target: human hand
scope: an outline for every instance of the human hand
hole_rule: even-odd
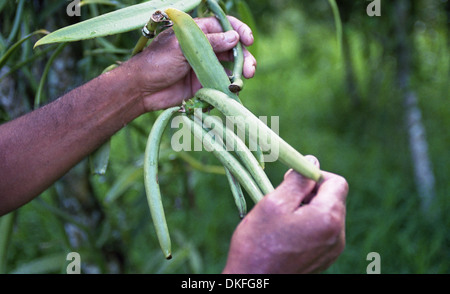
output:
[[[178,42],[172,29],[168,29],[157,36],[148,47],[141,53],[129,60],[128,65],[132,66],[133,76],[138,78],[138,82],[143,100],[144,112],[163,109],[180,104],[184,100],[191,98],[202,87],[190,66],[186,60],[179,46]],[[231,61],[233,57],[231,49],[240,41],[244,46],[244,58],[243,77],[250,78],[254,76],[256,65],[256,60],[245,47],[253,44],[253,37],[251,29],[245,24],[236,18],[229,16],[230,23],[235,30],[223,33],[221,26],[217,19],[213,17],[195,19],[196,22],[206,35],[219,59],[225,61]]]
[[[233,235],[226,266],[222,273],[318,273],[329,267],[337,258],[345,247],[345,201],[348,191],[348,185],[345,179],[340,176],[323,171],[324,181],[319,185],[290,169],[285,175],[284,181],[271,193],[265,196],[249,213],[240,223]],[[318,166],[319,164],[315,157],[307,156]]]

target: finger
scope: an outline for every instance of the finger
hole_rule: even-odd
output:
[[[280,208],[284,211],[292,212],[296,210],[301,204],[304,199],[311,193],[315,186],[315,182],[311,180],[304,177],[295,171],[291,169],[285,174],[283,182],[271,193],[266,196]]]
[[[310,205],[314,205],[324,209],[341,209],[345,207],[346,198],[349,190],[348,184],[345,178],[335,174],[323,171],[322,173],[324,178],[324,180],[318,187],[316,195],[310,202]]]
[[[243,70],[242,75],[247,79],[253,78],[255,74],[257,65],[257,62],[254,56],[244,47],[243,50],[244,59]],[[224,61],[233,61],[234,59],[233,53],[230,49],[230,51],[222,52],[216,52],[216,54],[219,60]]]
[[[195,95],[196,92],[202,88],[202,86],[200,82],[197,77],[193,71],[191,71],[190,83],[189,83],[191,87],[191,97]]]
[[[318,168],[320,169],[320,164],[318,160],[315,156],[311,155],[305,155],[305,159],[306,159],[312,163]],[[291,168],[286,174],[285,173],[284,179],[286,179],[287,175],[293,171]]]
[[[214,33],[208,34],[206,35],[214,51],[217,53],[225,52],[230,50],[234,47],[235,47],[239,40],[239,36],[237,32],[235,31],[227,31],[229,32],[221,33]]]
[[[315,195],[317,191],[317,182],[313,190],[302,200],[302,204],[308,204]],[[320,164],[318,160],[315,156],[311,155],[306,155],[305,158],[312,163],[318,168],[320,169]]]
[[[320,169],[320,163],[318,159],[315,156],[311,155],[305,155],[305,158],[312,163],[318,168]]]
[[[240,37],[241,41],[244,46],[250,46],[254,43],[254,38],[251,29],[243,22],[236,18],[231,16],[227,16],[234,30],[237,31]],[[206,34],[223,32],[223,29],[219,21],[214,17],[208,17],[206,18],[196,18],[195,21],[203,31]]]
[[[218,33],[223,32],[223,30],[219,21],[214,17],[207,17],[205,18],[196,18],[194,19],[195,21],[205,34],[214,33]]]
[[[243,76],[248,79],[252,78],[255,75],[257,63],[256,59],[244,46],[243,50],[244,58],[243,72]]]
[[[233,29],[237,31],[240,37],[240,39],[243,45],[248,47],[252,45],[254,41],[254,39],[252,31],[250,27],[238,19],[232,16],[227,16],[233,28]]]

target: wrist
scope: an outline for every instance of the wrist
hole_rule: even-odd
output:
[[[122,107],[124,119],[128,122],[147,112],[144,106],[143,99],[144,95],[141,90],[142,88],[139,79],[139,74],[137,69],[132,63],[124,62],[117,68],[109,72],[102,74],[99,78],[105,79],[105,88],[106,95],[112,97],[111,102],[115,101],[118,105],[118,107]]]
[[[140,114],[142,114],[153,111],[162,109],[164,108],[159,108],[154,104],[162,103],[165,99],[162,97],[153,97],[160,89],[165,87],[160,85],[160,81],[161,77],[159,75],[155,75],[155,71],[147,65],[146,56],[144,53],[139,53],[124,63],[117,69],[121,71],[120,75],[122,78],[123,87],[126,88],[130,96],[134,97],[138,97],[139,105],[141,106],[140,110]]]

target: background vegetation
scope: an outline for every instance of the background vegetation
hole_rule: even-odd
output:
[[[326,273],[365,273],[368,262],[365,258],[370,251],[381,254],[381,273],[449,273],[450,260],[449,173],[450,160],[449,47],[449,4],[447,0],[381,1],[381,17],[369,17],[366,13],[367,1],[337,1],[342,20],[343,38],[339,43],[334,16],[329,1],[247,0],[253,19],[228,2],[232,14],[239,16],[253,26],[257,43],[250,49],[259,60],[256,77],[247,81],[241,96],[246,106],[258,115],[280,116],[280,135],[304,154],[313,154],[320,159],[322,169],[345,175],[350,185],[347,207],[347,246],[340,258]],[[219,273],[225,264],[230,238],[239,220],[225,177],[203,170],[218,163],[207,153],[176,154],[169,149],[170,130],[162,153],[161,182],[168,221],[174,240],[174,257],[170,262],[163,259],[153,230],[144,192],[141,161],[149,131],[156,114],[149,113],[129,125],[113,137],[108,171],[104,176],[91,175],[87,158],[42,195],[17,211],[1,219],[0,244],[7,244],[6,251],[0,248],[0,271],[9,273],[28,272],[66,272],[66,254],[74,250],[81,253],[83,273]],[[0,69],[0,122],[5,122],[34,109],[37,92],[42,94],[41,103],[46,103],[100,74],[105,67],[118,60],[126,60],[139,36],[139,31],[69,44],[52,60],[57,45],[32,49],[38,35],[23,42]],[[28,0],[0,1],[0,56],[25,36],[38,29],[50,31],[139,1],[102,1],[110,4],[89,4],[82,7],[81,17],[68,17],[66,11],[67,1]],[[415,119],[425,130],[418,135],[428,143],[426,163],[430,168],[432,181],[424,188],[415,171],[418,162],[411,152],[414,142],[410,125],[411,105],[406,103],[411,96],[416,97]],[[280,183],[286,168],[279,163],[271,163],[265,168],[275,186]],[[12,226],[5,225],[10,219]]]

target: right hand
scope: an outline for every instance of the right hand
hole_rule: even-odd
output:
[[[227,263],[223,273],[318,273],[329,267],[337,258],[345,247],[345,202],[348,191],[348,185],[345,179],[340,176],[323,171],[324,181],[319,185],[290,169],[286,174],[283,182],[271,193],[265,196],[249,213],[240,223],[233,235]],[[314,157],[308,156],[309,160],[314,160],[317,166],[318,162]]]

